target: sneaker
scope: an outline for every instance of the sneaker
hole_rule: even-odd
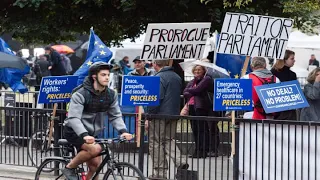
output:
[[[148,178],[148,179],[153,180],[163,180],[167,179],[167,178],[160,175],[150,175]]]
[[[63,169],[62,170],[63,175],[68,179],[66,180],[79,180],[79,179],[75,171],[77,169],[70,168],[66,168],[66,167]]]
[[[182,170],[187,170],[189,168],[189,164],[185,163],[186,164],[181,164],[180,167],[179,165],[177,169]]]
[[[211,151],[213,152],[208,152],[207,155],[209,157],[216,157],[220,156],[220,153],[218,152]]]

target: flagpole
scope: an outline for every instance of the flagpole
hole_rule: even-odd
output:
[[[236,133],[235,135],[236,128],[235,115],[235,111],[232,111],[231,117],[232,119],[232,156],[236,155],[235,154],[235,149]],[[244,61],[243,67],[241,73],[241,77],[242,77],[246,74],[250,58],[250,56],[246,56],[245,63]]]
[[[215,41],[214,52],[213,63],[216,64],[217,51],[218,41],[219,43],[217,36],[218,38],[218,33],[219,32],[215,31]]]

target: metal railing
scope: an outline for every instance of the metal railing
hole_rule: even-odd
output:
[[[317,137],[320,123],[311,122],[258,120],[237,119],[235,155],[231,159],[231,135],[232,129],[230,119],[221,117],[178,116],[160,115],[151,115],[145,114],[141,120],[137,120],[137,115],[133,113],[124,113],[123,118],[130,133],[137,135],[132,142],[112,148],[117,154],[120,161],[130,162],[140,168],[146,176],[156,175],[165,177],[169,179],[185,179],[185,175],[190,179],[226,179],[303,179],[318,179],[320,170],[317,164],[320,160],[319,155],[320,144]],[[53,112],[49,106],[39,109],[24,104],[20,105],[19,101],[28,99],[26,97],[20,98],[16,97],[16,107],[6,107],[3,102],[0,106],[1,127],[0,138],[0,163],[25,166],[34,166],[38,165],[43,157],[56,154],[46,154],[35,148],[31,148],[31,153],[41,159],[34,164],[28,153],[28,144],[32,135],[39,131],[47,128],[47,123],[50,118],[45,114]],[[106,119],[106,125],[100,136],[106,138],[116,137],[117,133]],[[57,114],[60,124],[65,117],[66,111],[62,109],[65,105],[61,104]],[[55,126],[57,134],[62,136],[63,127]],[[187,170],[177,168],[186,163],[190,166]],[[146,120],[148,120],[148,128],[145,130]],[[139,139],[138,133],[142,134]],[[141,127],[140,132],[137,127]]]

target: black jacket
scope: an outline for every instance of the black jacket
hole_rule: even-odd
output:
[[[272,74],[276,76],[281,82],[291,81],[293,80],[297,80],[297,77],[295,72],[291,71],[289,67],[285,66],[283,68],[278,71],[276,69],[272,68],[271,70]]]
[[[46,60],[38,60],[35,62],[35,66],[34,71],[37,76],[42,77],[50,76],[51,74],[49,68],[48,70],[49,66],[51,66],[50,62]]]
[[[59,53],[55,51],[51,51],[53,52],[50,55],[50,60],[52,65],[51,74],[53,76],[61,76],[66,75],[66,71],[62,63],[61,57]]]

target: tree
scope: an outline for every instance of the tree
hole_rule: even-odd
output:
[[[120,41],[126,38],[135,38],[145,31],[148,23],[175,22],[212,22],[212,30],[220,30],[223,22],[225,12],[230,11],[285,17],[290,17],[295,18],[297,27],[307,30],[319,24],[315,16],[312,12],[319,9],[319,3],[315,0],[261,0],[257,1],[247,0],[162,0],[155,1],[145,0],[34,0],[30,1],[22,0],[2,0],[0,7],[0,33],[9,32],[13,32],[13,37],[26,43],[49,43],[58,41],[71,40],[77,34],[89,34],[89,28],[93,26],[96,34],[108,44],[112,43],[116,44]]]
[[[294,19],[295,27],[306,33],[317,34],[319,33],[318,30],[320,23],[320,16],[319,12],[320,8],[320,0],[261,0],[257,1],[249,0],[223,0],[223,5],[226,10],[234,12],[239,12],[256,14],[273,16],[280,17],[286,17]],[[200,0],[201,2],[207,4],[210,8],[211,4],[216,3],[216,0]]]

